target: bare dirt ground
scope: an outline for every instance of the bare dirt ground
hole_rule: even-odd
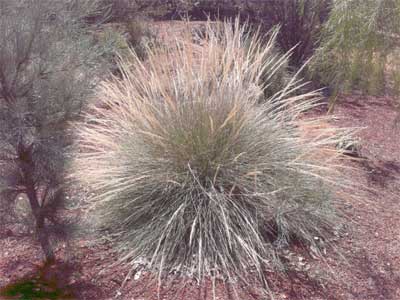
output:
[[[361,143],[361,160],[352,163],[351,179],[359,184],[358,201],[351,197],[343,205],[345,213],[349,220],[349,227],[336,244],[346,261],[341,260],[334,250],[329,250],[323,260],[304,255],[301,250],[291,249],[294,258],[302,268],[309,270],[308,275],[297,268],[289,272],[287,277],[281,277],[276,274],[269,275],[271,285],[276,294],[276,299],[305,300],[400,300],[400,127],[395,127],[396,112],[392,98],[380,98],[351,95],[342,98],[335,111],[337,126],[365,128],[358,133]],[[147,285],[147,273],[132,274],[122,289],[121,286],[129,270],[118,265],[111,265],[117,261],[117,255],[106,242],[99,243],[89,234],[72,239],[68,245],[60,243],[56,252],[59,261],[53,266],[42,266],[43,256],[37,243],[29,234],[29,228],[14,225],[0,227],[0,288],[24,278],[40,278],[44,280],[51,280],[59,287],[64,289],[76,299],[123,299],[148,300],[157,299],[157,289],[156,284]],[[211,285],[201,288],[191,281],[184,289],[179,291],[179,286],[172,283],[170,288],[161,292],[161,299],[173,299],[175,295],[177,300],[211,299]],[[240,299],[264,299],[257,295],[256,291],[248,291],[240,295]],[[222,300],[229,299],[229,294],[217,288],[217,297]],[[72,209],[67,214],[78,213]]]

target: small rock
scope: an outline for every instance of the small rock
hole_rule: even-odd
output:
[[[141,271],[137,271],[139,272],[136,272],[134,276],[134,280],[138,280],[139,279],[141,275]]]

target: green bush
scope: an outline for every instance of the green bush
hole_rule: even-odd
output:
[[[256,4],[253,12],[256,21],[260,22],[262,26],[268,30],[273,27],[279,25],[280,27],[280,33],[278,37],[278,45],[285,53],[293,49],[293,53],[290,59],[290,64],[296,67],[300,67],[313,55],[315,50],[318,45],[318,39],[323,25],[326,20],[330,10],[332,0],[270,0],[268,1],[259,1],[261,7],[257,8]]]
[[[118,65],[118,61],[119,57],[125,58],[130,56],[130,51],[134,50],[140,59],[145,60],[149,49],[159,46],[156,37],[149,28],[145,27],[144,22],[137,20],[129,20],[121,26],[119,28],[110,24],[105,24],[101,29],[94,33],[97,47],[102,52],[102,58],[108,62],[112,74],[120,76],[120,71]]]
[[[334,148],[344,137],[342,132],[316,126],[318,119],[306,121],[300,118],[301,113],[316,105],[318,93],[289,96],[298,86],[298,80],[293,77],[277,95],[260,102],[264,95],[260,79],[268,70],[272,73],[287,63],[287,56],[277,64],[268,64],[270,55],[275,55],[273,39],[264,47],[259,36],[247,35],[247,30],[236,22],[234,27],[228,23],[218,26],[207,25],[206,38],[201,45],[192,43],[190,37],[176,42],[174,47],[151,51],[145,67],[136,54],[132,53],[133,66],[121,62],[123,78],[104,82],[97,95],[107,109],[94,107],[88,112],[86,120],[77,126],[78,141],[72,171],[75,178],[93,190],[92,208],[87,215],[122,253],[122,261],[134,262],[138,257],[148,259],[151,270],[158,274],[160,280],[172,270],[179,270],[184,274],[193,274],[201,283],[209,276],[214,283],[219,274],[231,282],[238,279],[246,283],[254,277],[251,270],[256,270],[256,277],[265,285],[265,270],[280,268],[279,247],[295,241],[319,249],[318,240],[327,239],[341,221],[331,203],[335,196],[334,184],[340,181],[335,165],[340,154]],[[300,124],[315,130],[311,136],[302,132]]]
[[[128,55],[130,51],[128,42],[122,31],[114,28],[110,26],[105,26],[98,32],[94,34],[97,46],[100,50],[103,59],[109,63],[109,68],[112,74],[118,74],[119,72],[117,64],[118,56],[124,57]]]
[[[137,19],[133,19],[128,21],[125,25],[128,36],[127,42],[130,46],[137,54],[142,60],[146,58],[146,55],[149,48],[156,46],[157,42],[156,37],[148,27],[148,25],[143,21]]]
[[[400,1],[396,0],[379,1],[373,0],[362,1],[358,0],[336,0],[327,22],[324,26],[321,39],[321,46],[318,50],[312,65],[314,77],[323,84],[331,86],[334,90],[346,92],[353,89],[357,89],[369,94],[383,94],[387,89],[387,79],[386,74],[388,57],[393,55],[399,45],[400,39]]]
[[[174,8],[177,4],[175,0],[171,1],[159,0],[134,0],[99,0],[103,9],[102,12],[108,22],[127,22],[139,16],[146,16],[154,18],[163,18],[169,14]]]

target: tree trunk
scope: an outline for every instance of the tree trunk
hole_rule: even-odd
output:
[[[32,145],[27,146],[20,142],[17,146],[17,151],[20,165],[20,169],[23,174],[24,180],[25,191],[28,198],[35,221],[36,232],[43,251],[48,262],[53,262],[55,258],[53,250],[49,240],[48,234],[46,234],[45,229],[45,219],[42,210],[42,208],[39,203],[38,198],[35,187],[35,174],[34,176],[35,165],[32,158]]]
[[[43,251],[46,257],[47,262],[53,262],[55,259],[54,253],[48,237],[45,231],[45,220],[43,214],[42,216],[41,208],[39,204],[36,192],[34,186],[31,185],[27,187],[27,194],[32,210],[33,214],[35,218],[36,226],[36,232]]]

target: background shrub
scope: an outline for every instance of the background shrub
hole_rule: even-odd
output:
[[[22,193],[27,196],[35,223],[36,233],[47,259],[53,261],[54,255],[49,236],[65,236],[66,228],[57,215],[58,209],[63,206],[65,200],[64,196],[63,173],[66,156],[65,150],[71,142],[67,123],[77,118],[82,108],[82,101],[89,94],[89,89],[95,82],[93,78],[95,66],[96,52],[92,45],[92,40],[86,35],[82,25],[83,13],[82,8],[77,1],[2,1],[0,13],[0,94],[0,164],[1,168],[0,185],[1,217],[10,216],[16,204],[17,196]]]
[[[130,56],[130,51],[134,50],[141,60],[146,60],[148,50],[159,45],[158,41],[155,34],[150,29],[147,22],[137,19],[134,20],[130,20],[122,24],[105,24],[98,29],[94,34],[96,42],[97,48],[101,51],[101,55],[104,60],[108,62],[112,74],[119,76],[121,75],[118,65],[118,57],[126,58]]]
[[[168,19],[171,14],[171,11],[175,11],[176,6],[179,5],[180,0],[178,2],[167,0],[169,1],[161,0],[134,0],[136,1],[128,0],[100,0],[102,11],[103,16],[107,16],[106,20],[109,22],[126,22],[133,19],[137,17],[142,17],[146,16],[154,18],[161,19],[165,18]]]
[[[217,26],[207,26],[205,39],[202,45],[192,43],[190,39],[177,41],[174,47],[150,52],[146,68],[132,52],[133,65],[121,62],[123,78],[103,82],[97,96],[108,108],[93,107],[84,122],[76,126],[79,146],[73,166],[73,176],[93,189],[92,210],[87,214],[111,240],[122,253],[122,260],[131,262],[140,257],[148,260],[150,268],[162,278],[172,270],[179,270],[184,274],[193,274],[200,282],[210,276],[214,283],[218,274],[229,280],[238,279],[246,283],[252,277],[251,270],[256,270],[257,278],[265,284],[265,269],[281,267],[277,248],[296,240],[308,246],[318,247],[315,237],[326,239],[337,226],[340,219],[330,202],[336,196],[331,182],[338,182],[336,165],[339,155],[333,148],[345,136],[342,132],[316,126],[320,120],[300,121],[301,112],[314,106],[319,96],[314,92],[293,97],[287,96],[299,86],[295,77],[276,95],[260,102],[264,95],[262,87],[258,84],[266,69],[273,73],[287,63],[287,56],[275,65],[268,64],[270,55],[275,55],[273,39],[263,48],[259,36],[251,36],[237,21],[233,27],[227,23]],[[315,129],[312,138],[301,133],[300,125]]]
[[[104,60],[108,62],[110,70],[112,74],[119,74],[119,70],[117,64],[118,56],[124,57],[130,52],[129,47],[128,41],[121,28],[115,28],[112,26],[107,26],[110,24],[105,24],[102,28],[94,33],[95,40],[97,45],[101,52],[101,55]]]
[[[330,86],[337,91],[349,91],[353,89],[358,89],[368,94],[377,95],[385,93],[388,89],[388,80],[391,76],[387,69],[388,65],[388,59],[397,53],[400,39],[400,2],[396,0],[381,1],[369,0],[365,1],[353,0],[335,0],[327,22],[324,26],[321,39],[321,46],[317,53],[312,66],[315,80],[319,80],[322,84]]]
[[[192,20],[205,20],[209,18],[213,20],[233,19],[240,15],[243,21],[248,21],[262,27],[264,34],[276,26],[282,27],[277,40],[279,47],[284,53],[294,48],[290,61],[291,66],[299,67],[311,56],[318,45],[318,40],[322,26],[328,16],[333,0],[243,0],[239,1],[223,0],[173,0],[169,1],[157,0],[150,1],[146,0],[131,1],[125,0],[113,0],[106,2],[113,10],[111,20],[125,22],[139,16],[148,16],[157,19],[180,19],[188,17]]]
[[[314,54],[315,49],[318,45],[318,40],[322,27],[328,16],[332,1],[330,0],[270,0],[268,1],[260,1],[261,5],[261,9],[254,7],[253,18],[268,30],[273,27],[279,25],[280,27],[280,33],[277,40],[280,48],[284,53],[294,48],[290,60],[291,66],[299,67]]]
[[[285,53],[294,48],[290,60],[292,66],[299,67],[309,58],[313,55],[314,51],[318,45],[318,40],[322,25],[326,21],[332,4],[332,0],[245,0],[240,1],[218,0],[191,0],[187,1],[180,0],[168,1],[169,5],[168,7],[169,11],[164,18],[180,18],[187,15],[193,20],[206,20],[210,18],[214,20],[232,19],[240,15],[243,21],[248,21],[262,28],[265,33],[277,26],[280,26],[280,32],[277,39],[278,47]]]
[[[145,60],[148,49],[157,45],[156,36],[152,32],[149,27],[148,23],[142,20],[137,19],[133,19],[128,21],[125,25],[128,36],[127,42],[130,46],[137,54],[137,56],[143,60]]]

